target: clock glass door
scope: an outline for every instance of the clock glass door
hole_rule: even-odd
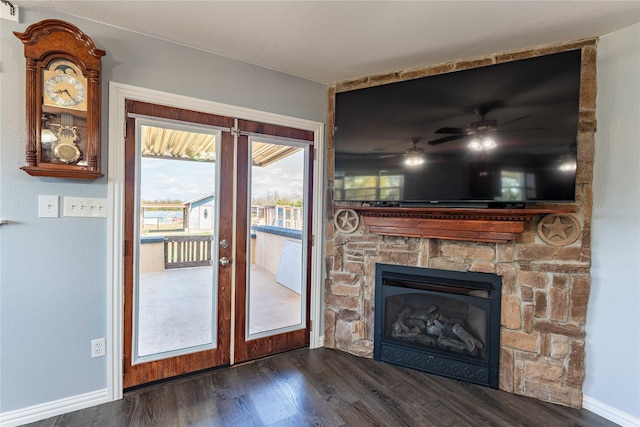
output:
[[[43,101],[42,105],[40,137],[40,162],[47,164],[75,164],[79,166],[88,166],[87,151],[87,80],[83,75],[79,67],[70,61],[63,59],[59,59],[51,62],[42,72]]]

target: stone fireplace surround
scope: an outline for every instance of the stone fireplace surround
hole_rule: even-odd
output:
[[[581,48],[583,53],[581,83],[576,202],[571,204],[526,206],[542,209],[572,209],[582,231],[577,241],[567,246],[550,246],[536,235],[536,225],[544,215],[537,215],[525,222],[525,229],[515,240],[504,243],[494,243],[400,236],[384,236],[371,233],[362,225],[353,233],[347,234],[336,231],[333,221],[334,212],[349,205],[332,206],[329,202],[326,227],[326,266],[324,335],[326,346],[364,357],[373,356],[375,264],[382,263],[415,266],[456,271],[488,272],[500,275],[503,281],[502,296],[499,388],[505,391],[572,407],[581,407],[584,370],[585,324],[590,285],[591,245],[590,239],[595,121],[596,67],[596,39],[591,39],[444,64],[418,70],[410,70],[336,83],[329,88],[329,99],[327,147],[328,200],[332,200],[332,189],[334,172],[333,137],[332,133],[335,93],[415,78]]]

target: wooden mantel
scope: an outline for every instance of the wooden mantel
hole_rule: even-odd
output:
[[[418,207],[414,208],[396,207],[348,207],[364,217],[364,224],[370,233],[388,235],[431,238],[455,240],[502,243],[517,239],[517,235],[524,231],[526,222],[535,216],[541,214],[549,214],[572,213],[576,211],[573,207],[565,208],[543,209],[528,208],[520,209],[487,209],[465,208],[430,208]]]

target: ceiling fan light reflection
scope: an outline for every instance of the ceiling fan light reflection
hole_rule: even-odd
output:
[[[575,171],[577,169],[577,165],[576,162],[572,161],[568,161],[560,165],[559,168],[560,171],[567,172]]]
[[[470,142],[468,146],[471,150],[478,151],[486,151],[491,150],[497,147],[497,143],[490,137],[486,136],[481,139],[477,138],[473,138]]]
[[[482,147],[484,150],[488,150],[493,149],[497,147],[497,143],[490,137],[484,137],[482,140]]]
[[[421,165],[425,163],[425,159],[420,155],[410,155],[405,159],[404,164],[409,167],[416,167]]]
[[[477,138],[475,138],[471,140],[468,146],[469,146],[469,148],[475,151],[480,151],[482,150],[482,146],[480,142]]]

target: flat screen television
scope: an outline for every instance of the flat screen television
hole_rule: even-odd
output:
[[[575,190],[581,59],[580,49],[564,52],[338,93],[335,99],[335,163],[334,202],[364,202],[373,206],[435,206],[523,207],[526,202],[574,202]]]

